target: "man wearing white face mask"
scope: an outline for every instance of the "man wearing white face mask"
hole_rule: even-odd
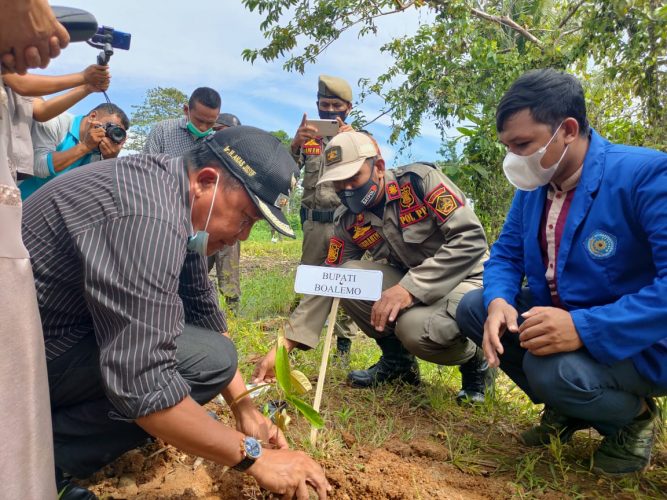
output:
[[[206,87],[199,87],[192,93],[187,104],[183,105],[183,118],[165,120],[157,123],[151,130],[143,148],[143,153],[152,154],[166,153],[173,156],[180,155],[192,148],[204,138],[213,133],[221,105],[221,99],[219,93],[213,89]]]
[[[614,475],[641,471],[648,466],[660,412],[653,398],[667,395],[667,187],[667,155],[653,150],[611,144],[588,126],[583,88],[573,76],[550,69],[528,72],[517,80],[501,99],[495,116],[499,138],[509,149],[503,165],[508,180],[518,188],[502,231],[484,271],[484,289],[467,293],[457,309],[457,321],[463,334],[482,346],[490,366],[500,366],[534,402],[546,404],[540,424],[520,435],[524,444],[531,446],[547,445],[555,438],[567,443],[577,430],[593,427],[604,437],[593,458],[595,470]],[[525,276],[527,287],[521,285]]]
[[[265,488],[292,497],[297,488],[301,496],[311,484],[322,498],[326,497],[327,482],[320,467],[305,454],[288,450],[285,438],[244,394],[245,385],[237,367],[237,355],[202,257],[247,238],[254,223],[264,217],[278,232],[295,237],[280,208],[295,184],[299,169],[281,143],[268,133],[252,127],[235,127],[211,135],[182,157],[138,155],[98,162],[55,179],[30,197],[25,206],[23,232],[25,243],[31,254],[47,360],[57,472],[84,478],[152,435],[188,452],[249,473]],[[236,421],[236,430],[211,418],[201,406],[222,392]]]

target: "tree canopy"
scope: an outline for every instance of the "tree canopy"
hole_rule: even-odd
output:
[[[180,118],[183,114],[183,105],[188,102],[188,98],[186,94],[178,89],[171,87],[155,87],[147,91],[144,101],[141,105],[133,105],[134,110],[131,120],[133,125],[131,135],[131,139],[126,146],[126,149],[133,151],[142,151],[144,144],[152,126],[156,123],[160,121],[172,118]]]
[[[346,31],[357,30],[359,38],[377,33],[379,18],[413,9],[429,12],[431,21],[422,23],[414,35],[394,38],[380,49],[391,56],[393,64],[374,81],[360,74],[361,101],[371,95],[378,95],[385,103],[384,112],[392,118],[391,141],[405,145],[419,135],[423,120],[433,120],[442,133],[443,143],[442,152],[447,159],[443,167],[474,199],[477,211],[492,240],[498,232],[513,190],[502,177],[501,162],[505,152],[496,140],[494,115],[496,106],[502,94],[517,77],[529,69],[551,67],[574,72],[586,87],[591,124],[610,140],[667,149],[667,107],[665,101],[667,86],[667,8],[661,0],[328,0],[243,0],[246,7],[265,16],[261,26],[267,41],[266,47],[244,50],[243,57],[250,61],[284,59],[285,70],[302,72]],[[456,126],[456,136],[445,134]],[[365,122],[376,117],[361,117]]]

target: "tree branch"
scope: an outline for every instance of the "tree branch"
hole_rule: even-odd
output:
[[[567,14],[561,21],[558,26],[558,29],[562,29],[577,11],[585,2],[587,0],[580,0],[578,3],[573,6]]]
[[[471,13],[477,17],[494,22],[512,29],[540,47],[543,45],[541,41],[526,29],[507,16],[500,16],[492,15],[475,8],[470,8]]]

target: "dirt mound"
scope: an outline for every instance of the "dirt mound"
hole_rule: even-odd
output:
[[[331,499],[353,499],[396,500],[422,498],[437,499],[487,499],[511,496],[500,480],[477,477],[465,474],[446,462],[448,454],[445,448],[425,439],[416,439],[408,444],[394,439],[387,442],[383,448],[374,449],[356,448],[353,453],[341,453],[322,462],[333,489]],[[269,498],[268,494],[260,490],[253,479],[212,462],[203,462],[158,442],[126,454],[86,483],[101,499],[109,500],[132,499],[156,500],[227,499],[254,499]]]
[[[488,499],[509,496],[509,491],[502,493],[505,488],[502,482],[486,478],[482,482],[476,477],[464,474],[451,465],[443,462],[447,455],[445,450],[425,440],[417,440],[410,443],[391,441],[386,444],[385,448],[363,451],[345,459],[341,457],[325,462],[327,476],[334,489],[332,498],[343,499],[353,499],[370,498],[381,500],[397,500],[423,498],[438,499]]]

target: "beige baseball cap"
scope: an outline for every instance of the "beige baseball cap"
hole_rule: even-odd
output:
[[[375,157],[378,153],[375,145],[372,139],[366,134],[355,131],[349,131],[337,134],[328,144],[325,149],[324,172],[317,184],[348,179],[352,177],[360,170],[366,159]]]

